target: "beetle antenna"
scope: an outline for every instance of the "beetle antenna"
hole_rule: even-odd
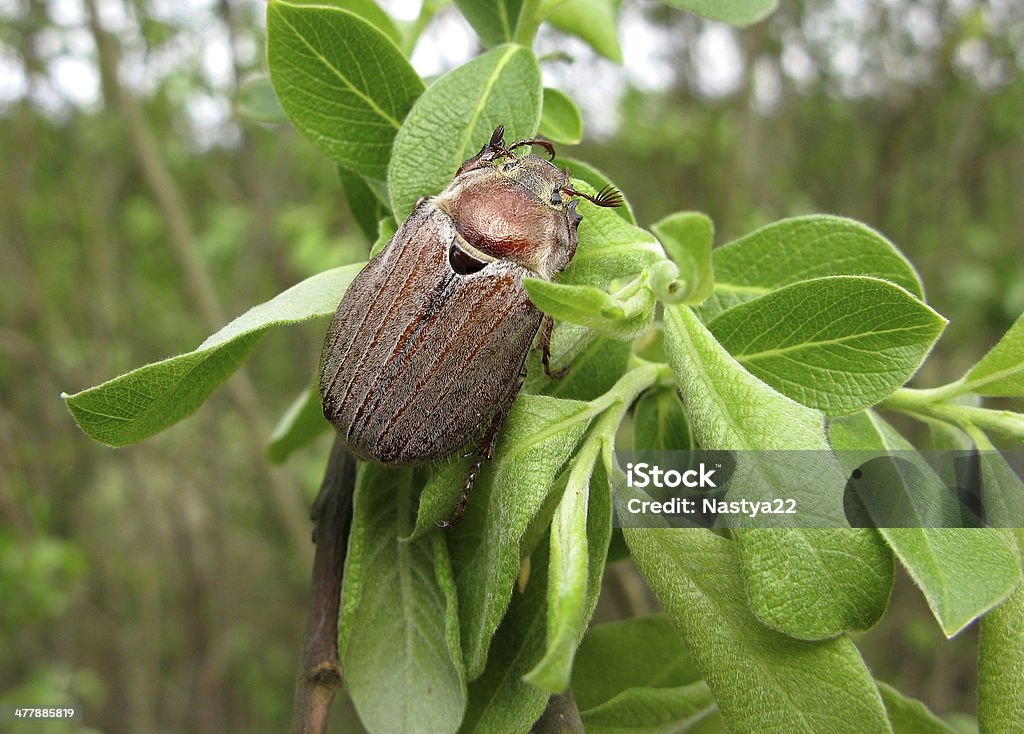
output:
[[[536,145],[545,149],[549,155],[549,159],[553,160],[556,154],[553,145],[550,141],[537,138],[532,139],[525,139],[514,142],[505,149],[508,152],[516,148],[531,145]]]
[[[576,190],[569,184],[561,188],[562,192],[570,196],[578,196],[586,199],[598,206],[605,207],[619,207],[623,205],[624,201],[620,192],[611,184],[607,184],[599,190],[597,194],[593,196]]]

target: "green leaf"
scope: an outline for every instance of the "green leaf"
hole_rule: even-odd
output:
[[[848,415],[883,400],[916,372],[947,323],[944,318],[901,287],[880,279],[856,276],[832,276],[803,281],[788,285],[760,298],[735,306],[707,322],[708,329],[747,370],[779,391],[805,405],[823,410],[830,415]]]
[[[777,6],[778,0],[661,0],[666,4],[695,13],[711,20],[719,21],[741,27],[750,25],[759,21],[771,14]]]
[[[876,686],[852,642],[844,636],[823,642],[808,642],[794,639],[761,625],[747,607],[734,543],[702,529],[624,529],[634,560],[674,622],[716,700],[730,732],[784,732],[791,734],[849,731],[852,721],[859,732],[891,732]]]
[[[559,471],[571,455],[596,411],[590,404],[523,394],[517,399],[501,432],[493,459],[484,466],[459,526],[447,533],[458,582],[464,654],[470,681],[482,673],[490,640],[505,611],[520,569],[520,541],[535,514],[539,511]],[[461,489],[463,477],[446,486],[428,485],[425,489],[417,522],[419,526],[450,516],[455,498]],[[438,512],[437,495],[442,495],[442,511]]]
[[[338,169],[339,177],[351,215],[370,242],[374,242],[378,235],[380,221],[391,214],[387,204],[378,197],[365,177],[340,165]]]
[[[955,730],[932,713],[924,704],[917,700],[906,696],[891,686],[883,682],[879,681],[877,685],[890,720],[894,734],[956,734]]]
[[[588,630],[578,651],[572,675],[572,689],[581,712],[600,706],[630,689],[638,688],[671,690],[698,681],[700,674],[667,615],[657,614],[593,626]]]
[[[664,258],[664,252],[655,237],[645,230],[629,223],[612,208],[599,207],[584,199],[580,199],[577,210],[583,217],[578,230],[579,244],[571,264],[558,278],[560,283],[606,287],[614,280],[641,272],[653,263]],[[597,191],[588,182],[573,178],[572,184],[575,189],[594,195]]]
[[[272,80],[281,103],[295,127],[317,147],[339,164],[359,173],[381,179],[385,176],[393,142],[405,116],[423,91],[423,83],[393,41],[367,21],[350,12],[333,7],[295,5],[279,0],[271,0],[267,9],[268,63]]]
[[[830,427],[830,437],[848,476],[868,465],[871,473],[858,477],[857,485],[849,484],[847,491],[855,491],[857,500],[870,517],[872,525],[886,535],[889,528],[926,528],[939,529],[960,527],[963,521],[959,499],[912,446],[874,411],[866,410],[851,416],[833,421]]]
[[[370,258],[375,256],[386,246],[397,231],[397,224],[393,217],[388,217],[382,218],[378,224],[378,233],[370,251]]]
[[[649,330],[653,324],[655,301],[653,292],[644,285],[638,283],[632,294],[621,300],[599,288],[581,285],[567,285],[528,277],[523,283],[532,302],[544,313],[594,330],[603,335],[623,341],[632,341]]]
[[[1024,616],[1024,586],[1018,586],[1013,594],[981,619],[979,653],[978,719],[981,731],[993,734],[1009,734],[1024,730],[1024,697],[1020,694],[1024,689],[1024,626],[1020,623]],[[1024,530],[1018,528],[1011,530],[1001,530],[1000,535],[1013,545],[1018,563],[1024,564]],[[1024,492],[1024,486],[1019,486],[1019,491]]]
[[[546,692],[524,681],[523,677],[543,655],[545,647],[545,621],[547,557],[547,543],[542,543],[533,560],[535,568],[523,593],[514,593],[509,609],[494,637],[483,674],[469,685],[469,702],[462,728],[462,734],[519,734],[528,730],[541,714],[549,697]]]
[[[688,307],[674,304],[665,308],[665,345],[669,363],[676,377],[694,437],[698,445],[707,450],[785,451],[816,451],[830,455],[822,414],[793,401],[751,375],[722,347]],[[833,494],[841,499],[846,477],[835,460],[828,460],[812,470],[807,464],[809,457],[801,456],[798,460],[819,479],[815,495]],[[790,496],[791,477],[803,474],[782,472],[778,466],[766,462],[759,472],[755,483],[776,491],[775,496]],[[840,507],[823,511],[823,517],[833,517],[836,527],[844,524]],[[814,507],[814,497],[800,498],[808,501],[807,507]]]
[[[877,232],[856,221],[832,216],[814,215],[780,220],[713,251],[715,291],[699,310],[702,319],[708,320],[736,304],[755,299],[783,286],[804,280],[833,275],[862,275],[892,281],[924,301],[923,288],[913,267],[894,245]]]
[[[589,617],[587,608],[589,555],[587,525],[591,478],[602,444],[600,436],[590,435],[574,458],[565,488],[551,522],[550,547],[550,567],[548,578],[547,634],[545,655],[525,677],[526,681],[553,694],[562,692],[567,688],[574,654]]]
[[[281,417],[271,433],[265,452],[267,458],[271,463],[282,464],[296,450],[307,445],[331,427],[324,417],[318,387],[314,381],[313,385],[302,392],[292,403]]]
[[[740,450],[749,452],[729,482],[739,496],[753,500],[776,498],[794,498],[802,515],[823,528],[843,528],[846,524],[841,502],[846,478],[828,444],[821,414],[788,399],[745,371],[719,344],[688,307],[677,305],[665,307],[665,337],[668,360],[677,378],[696,443],[706,450]],[[892,560],[874,533],[859,530],[793,529],[751,529],[736,533],[746,586],[754,612],[767,625],[801,639],[818,639],[869,626],[884,612],[892,582]],[[793,485],[792,477],[816,476],[813,486]]]
[[[594,708],[579,712],[587,734],[664,734],[689,730],[681,728],[716,712],[718,708],[706,683],[699,681],[685,686],[674,688],[633,688]]]
[[[72,395],[63,394],[67,406],[81,429],[92,438],[112,446],[123,446],[140,441],[161,431],[183,419],[199,408],[209,395],[237,369],[270,327],[290,324],[333,314],[347,287],[363,265],[355,264],[332,269],[313,276],[248,311],[211,336],[193,351],[144,366],[99,385]]]
[[[555,143],[575,145],[581,142],[583,134],[583,124],[579,109],[569,97],[557,89],[545,87],[543,91],[543,103],[539,134]]]
[[[637,451],[682,451],[691,450],[693,446],[690,428],[677,393],[670,389],[660,389],[646,392],[637,403],[634,409],[633,434],[633,449]]]
[[[534,350],[529,359],[529,373],[523,389],[527,392],[541,392],[552,397],[576,400],[591,400],[607,392],[626,371],[632,350],[632,343],[610,339],[598,335],[588,328],[564,322],[557,322],[553,331],[551,341],[551,365],[553,372],[569,366],[568,374],[556,379],[548,378],[542,367],[540,350]]]
[[[714,274],[711,250],[713,239],[713,224],[707,216],[696,212],[681,212],[664,217],[650,228],[661,242],[667,254],[680,268],[684,284],[682,292],[673,294],[672,302],[678,303],[697,304],[703,302],[712,294],[714,286]]]
[[[237,103],[238,111],[242,117],[256,122],[269,123],[276,123],[285,121],[287,117],[280,104],[269,77],[262,76],[248,80],[239,90]]]
[[[736,535],[751,607],[760,620],[769,626],[796,638],[810,640],[825,639],[846,631],[868,629],[874,626],[885,612],[894,581],[892,554],[875,531],[868,529],[838,528],[815,528],[811,529],[750,529]]]
[[[490,47],[514,40],[523,0],[455,0],[455,4],[476,32],[485,46]]]
[[[597,191],[606,186],[610,185],[619,190],[606,174],[588,163],[569,157],[557,156],[551,163],[560,169],[568,168],[573,178],[587,182],[593,191]],[[612,209],[616,214],[631,224],[636,224],[636,220],[630,203],[623,193],[623,205]]]
[[[622,0],[565,0],[554,5],[546,14],[546,20],[564,32],[576,35],[587,43],[598,53],[616,63],[622,64],[622,53],[618,35],[618,11]]]
[[[406,218],[419,196],[437,194],[450,183],[461,164],[476,153],[488,140],[496,127],[504,123],[506,141],[533,137],[540,122],[542,97],[540,68],[536,58],[528,48],[512,45],[502,45],[449,72],[433,83],[414,105],[396,138],[388,176],[393,211],[398,218]]]
[[[353,526],[359,533],[350,540],[351,570],[362,578],[357,586],[346,584],[345,592],[357,592],[355,599],[346,599],[342,661],[347,691],[368,730],[392,732],[456,732],[467,702],[466,684],[460,656],[455,591],[443,536],[439,533],[413,541],[403,540],[413,525],[415,494],[410,469],[392,470],[369,464],[361,464],[356,487]]]
[[[1007,596],[1021,578],[1016,560],[994,529],[988,528],[907,527],[903,528],[878,528],[881,534],[924,594],[933,614],[947,636],[952,637]],[[847,454],[852,451],[896,451],[905,459],[913,449],[911,444],[877,415],[871,411],[834,422],[831,428],[832,442],[850,471],[863,460],[863,454]],[[923,460],[916,463],[918,481],[927,483],[918,488],[904,486],[893,490],[913,492],[916,498],[931,492],[930,484],[941,482]],[[924,511],[923,523],[935,516],[940,518],[949,514],[950,509],[941,507]],[[953,495],[939,495],[938,500]]]
[[[1002,338],[967,374],[962,384],[963,391],[971,391],[982,395],[1024,397],[1024,315],[1021,315]]]
[[[327,6],[336,7],[350,12],[367,21],[394,42],[397,46],[401,46],[402,40],[400,32],[391,17],[373,0],[289,0],[294,4]]]

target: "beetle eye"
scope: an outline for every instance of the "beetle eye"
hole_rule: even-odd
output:
[[[558,206],[562,204],[563,200],[558,189],[556,189],[552,194],[550,201],[552,205]]]
[[[449,263],[452,269],[456,274],[463,275],[469,275],[478,272],[484,268],[487,263],[471,255],[459,247],[454,240],[449,248]]]

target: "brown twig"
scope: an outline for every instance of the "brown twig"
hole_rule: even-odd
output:
[[[291,730],[292,734],[318,734],[326,731],[327,718],[335,693],[343,679],[338,653],[338,620],[341,586],[348,539],[352,518],[352,501],[355,484],[355,460],[337,437],[329,458],[321,488],[313,506],[312,517],[314,524],[313,540],[316,546],[313,567],[312,585],[302,659],[296,682]]]

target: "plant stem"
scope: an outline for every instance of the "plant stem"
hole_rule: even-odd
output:
[[[589,402],[596,411],[604,411],[619,403],[620,410],[624,413],[643,391],[657,383],[662,375],[661,365],[649,362],[645,362],[630,369],[603,395]]]
[[[342,672],[338,652],[338,621],[341,587],[348,540],[352,521],[352,503],[355,484],[355,460],[336,436],[319,493],[313,505],[312,517],[315,523],[313,540],[316,545],[313,567],[312,584],[301,665],[297,675],[291,729],[291,734],[319,734],[326,731],[327,718],[335,693],[342,683]]]
[[[543,0],[524,0],[514,34],[514,42],[527,47],[532,47],[535,36],[543,19]]]
[[[896,391],[881,403],[881,407],[891,409],[914,416],[925,416],[938,419],[960,427],[972,426],[997,433],[1024,443],[1024,415],[1007,410],[997,410],[957,404],[936,399],[937,392],[904,388]]]

